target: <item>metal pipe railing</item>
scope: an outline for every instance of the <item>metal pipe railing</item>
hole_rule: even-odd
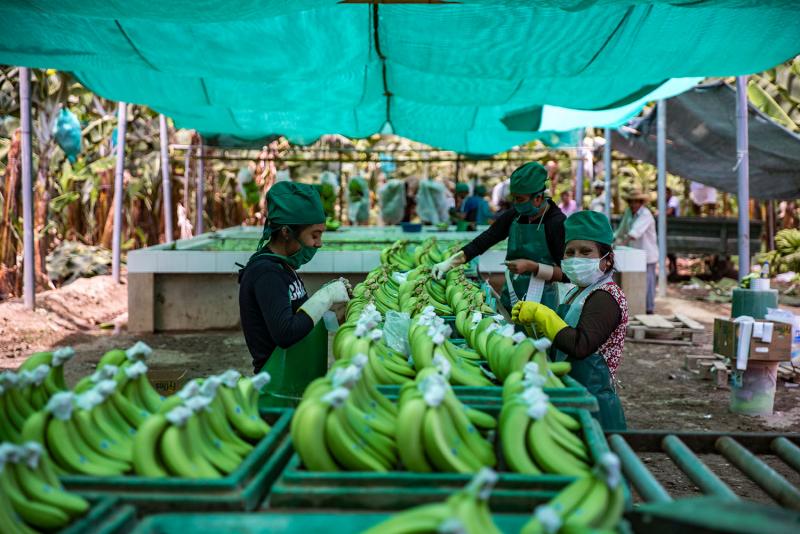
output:
[[[650,502],[671,502],[672,498],[660,483],[655,478],[630,447],[623,437],[615,434],[610,436],[609,441],[611,448],[619,457],[622,465],[622,469],[625,476],[644,500]]]
[[[800,511],[800,491],[773,469],[733,439],[729,437],[720,437],[716,443],[716,449],[733,464],[750,478],[778,503],[782,505]]]
[[[700,489],[703,493],[734,500],[738,500],[738,496],[694,454],[692,450],[675,435],[667,435],[662,442],[662,448],[673,461]]]
[[[787,464],[800,473],[800,448],[784,437],[780,437],[773,440],[770,445],[772,450]]]

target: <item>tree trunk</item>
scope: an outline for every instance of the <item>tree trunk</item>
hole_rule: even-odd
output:
[[[35,241],[35,260],[37,285],[41,285],[46,288],[53,288],[47,276],[46,257],[51,247],[52,240],[50,234],[46,229],[48,223],[49,203],[52,196],[52,186],[49,177],[50,160],[54,147],[53,141],[49,140],[44,146],[40,153],[35,190],[34,221],[34,233],[39,236]]]
[[[11,229],[17,217],[17,182],[19,178],[20,168],[19,156],[21,147],[21,135],[20,130],[16,130],[13,135],[11,145],[8,153],[4,189],[4,206],[2,224],[0,228],[0,264],[10,267],[16,267],[17,243],[12,244],[13,235]]]

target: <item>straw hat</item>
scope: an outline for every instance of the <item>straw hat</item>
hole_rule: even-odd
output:
[[[626,201],[635,200],[640,200],[646,202],[650,201],[650,195],[642,191],[642,189],[637,186],[631,188],[623,197]]]

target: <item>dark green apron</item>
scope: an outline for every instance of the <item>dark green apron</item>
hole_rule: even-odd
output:
[[[317,378],[324,376],[327,372],[328,356],[328,333],[323,320],[320,320],[307,336],[292,346],[284,349],[277,346],[261,370],[268,372],[271,378],[270,383],[262,394],[259,400],[259,407],[292,407],[298,404],[308,384]]]
[[[549,248],[547,243],[543,219],[536,223],[526,224],[518,223],[518,216],[510,226],[507,248],[506,261],[521,259],[526,259],[549,265],[555,265],[556,263],[550,254]],[[525,300],[531,278],[529,273],[519,275],[507,275],[507,281],[501,295],[501,303],[510,312],[513,305],[508,286],[508,276],[509,276],[517,300]],[[540,303],[556,311],[558,304],[558,292],[557,287],[554,283],[546,282],[544,287]]]
[[[584,359],[575,359],[558,350],[554,357],[555,361],[569,361],[572,367],[570,376],[585,386],[597,399],[599,407],[599,412],[593,414],[599,421],[604,430],[627,430],[626,422],[621,402],[616,392],[609,369],[602,355],[596,352]],[[565,303],[558,306],[558,315],[570,326],[574,328],[578,323],[585,300],[593,288],[609,280],[605,278],[593,285],[586,288],[579,293],[577,287],[570,291],[565,298]]]

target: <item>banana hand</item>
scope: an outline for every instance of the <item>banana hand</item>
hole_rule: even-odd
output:
[[[460,251],[442,262],[435,264],[432,269],[432,274],[435,279],[439,280],[443,279],[446,274],[455,267],[459,266],[465,263],[466,259],[463,251]]]
[[[543,333],[548,339],[553,340],[560,331],[568,326],[553,310],[544,305],[535,302],[521,301],[516,304],[512,310],[511,318],[514,323],[521,324],[533,324],[538,332]]]

